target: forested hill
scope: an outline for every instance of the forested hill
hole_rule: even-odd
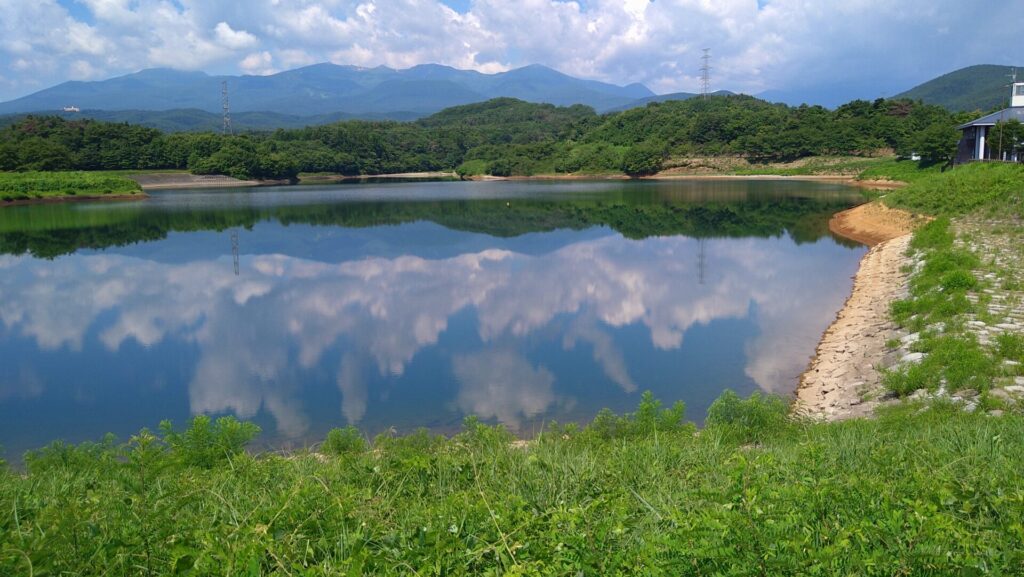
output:
[[[579,105],[564,107],[506,98],[452,108],[415,122],[352,120],[305,128],[226,136],[214,133],[167,133],[135,125],[31,116],[0,130],[0,170],[95,170],[188,169],[197,174],[226,174],[242,178],[294,178],[299,172],[336,173],[348,175],[455,170],[464,175],[488,174],[502,176],[560,173],[602,173],[651,174],[661,169],[668,158],[692,155],[738,155],[762,161],[792,160],[813,155],[872,155],[880,152],[921,153],[928,162],[944,161],[955,147],[957,118],[940,107],[902,100],[855,101],[831,110],[816,106],[793,107],[768,103],[749,96],[724,96],[657,103],[618,113],[599,115],[591,108]]]
[[[986,111],[1007,106],[1010,96],[1009,85],[1013,68],[1008,66],[986,65],[977,65],[958,70],[924,83],[895,97],[921,101],[925,103],[941,106],[953,112],[968,111]],[[1024,66],[1016,68],[1020,71],[1020,79],[1024,82]]]

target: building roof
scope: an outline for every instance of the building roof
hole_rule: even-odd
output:
[[[962,130],[970,127],[979,126],[994,126],[997,122],[1006,121],[1013,119],[1024,122],[1024,107],[1013,107],[981,117],[971,122],[959,126],[958,129]]]

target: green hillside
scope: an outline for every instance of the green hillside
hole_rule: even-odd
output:
[[[958,70],[924,83],[895,97],[923,101],[928,104],[936,104],[954,112],[979,110],[986,111],[1007,106],[1010,93],[1009,84],[1013,66],[977,65]],[[1019,78],[1024,79],[1024,67],[1018,67],[1020,74]]]

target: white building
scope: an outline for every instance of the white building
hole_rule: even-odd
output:
[[[959,143],[956,158],[956,164],[979,160],[1001,160],[1024,161],[1024,158],[1011,157],[1009,151],[1000,151],[999,143],[989,141],[988,136],[991,128],[1000,122],[1004,122],[1014,119],[1024,123],[1024,82],[1012,84],[1011,100],[1010,107],[995,113],[990,114],[958,127],[962,132],[962,137]]]

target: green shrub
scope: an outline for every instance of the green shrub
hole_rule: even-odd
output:
[[[326,454],[335,455],[340,455],[354,453],[360,453],[366,450],[366,442],[359,430],[351,425],[344,428],[335,428],[329,431],[321,447],[321,451]]]
[[[905,397],[920,389],[931,390],[938,389],[939,381],[936,375],[932,375],[919,364],[909,364],[911,365],[882,371],[883,384],[886,389],[901,398]]]
[[[78,445],[69,444],[61,440],[54,441],[42,449],[28,451],[24,457],[25,464],[30,472],[34,474],[43,474],[49,471],[62,469],[69,470],[83,470],[98,467],[107,466],[117,458],[116,445],[116,439],[113,434],[108,434],[99,442],[85,442]]]
[[[187,465],[205,468],[211,468],[224,462],[241,453],[247,444],[260,433],[260,428],[252,422],[242,422],[231,416],[218,418],[214,422],[207,414],[194,417],[189,427],[182,433],[175,432],[170,421],[162,421],[159,428],[164,435],[163,439],[169,447],[173,455]]]
[[[665,157],[665,148],[663,144],[654,142],[645,142],[629,148],[623,155],[621,169],[626,174],[632,176],[645,176],[654,174],[660,171]]]
[[[659,433],[678,432],[689,428],[693,425],[684,421],[685,404],[678,400],[671,408],[663,409],[661,401],[656,399],[650,391],[645,391],[642,395],[636,412],[622,415],[617,415],[607,408],[601,410],[583,432],[584,436],[592,436],[602,439],[611,439]]]
[[[746,399],[742,399],[734,391],[726,390],[708,409],[706,424],[708,428],[721,428],[739,437],[745,442],[760,442],[772,435],[787,427],[789,409],[788,404],[782,398],[771,395],[763,395],[756,392]]]

